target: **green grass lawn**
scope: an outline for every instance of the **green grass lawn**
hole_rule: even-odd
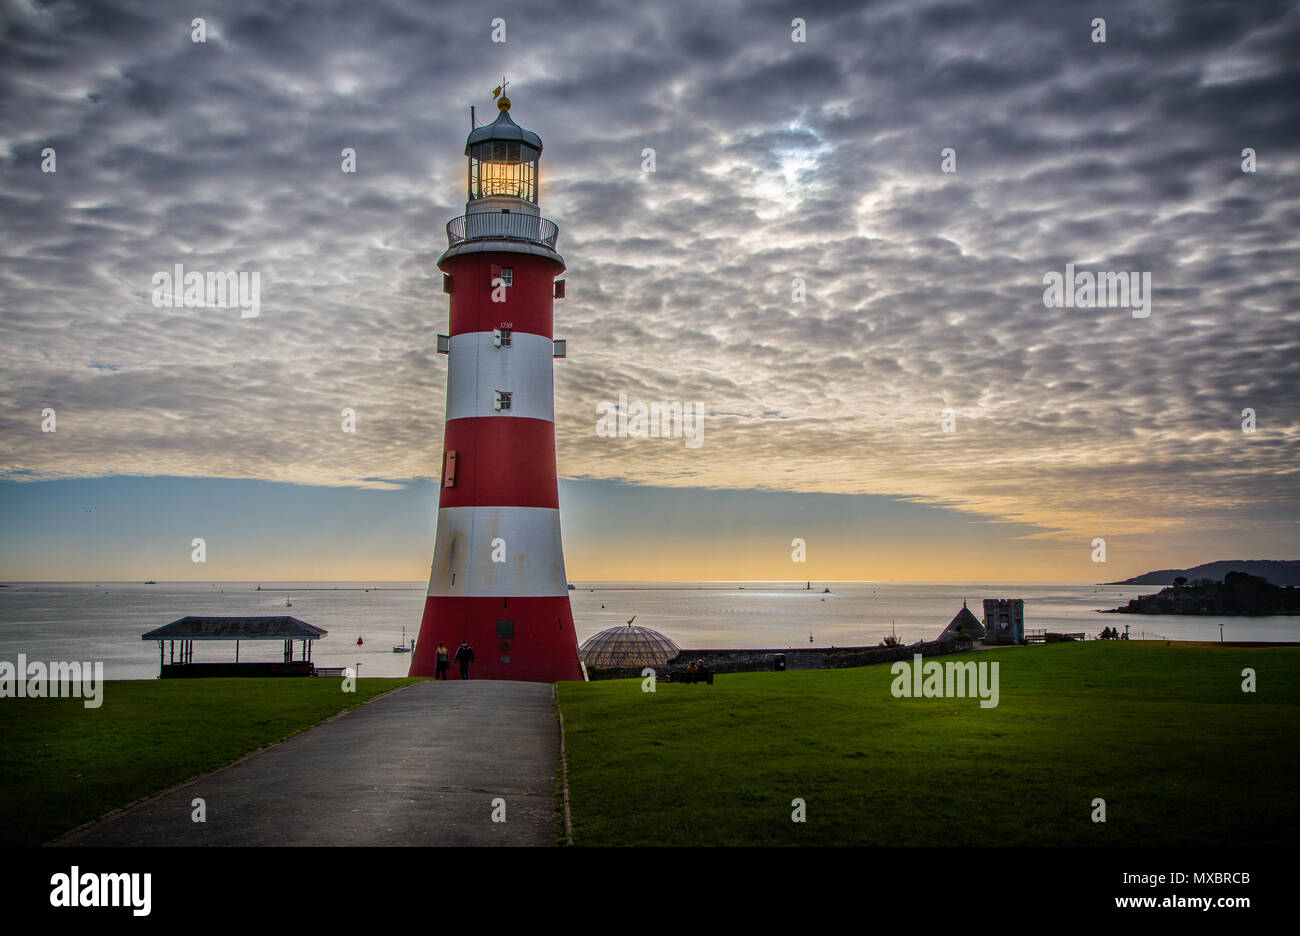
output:
[[[100,709],[85,709],[81,699],[5,699],[0,702],[0,845],[37,845],[111,810],[215,768],[261,746],[276,742],[413,679],[357,679],[355,693],[342,693],[337,679],[213,679],[107,682]]]
[[[976,699],[895,699],[889,665],[839,670],[719,675],[715,685],[659,685],[656,693],[642,693],[640,680],[560,684],[559,703],[564,716],[575,844],[580,845],[1005,845],[1291,844],[1300,825],[1297,787],[1300,758],[1300,648],[1255,649],[1139,642],[1090,642],[1003,649],[943,658],[1000,663],[1000,705],[981,710]],[[1258,692],[1243,694],[1241,670],[1249,666],[1257,672]],[[791,822],[792,799],[806,800],[807,822]],[[1106,823],[1092,822],[1092,800],[1106,799]]]

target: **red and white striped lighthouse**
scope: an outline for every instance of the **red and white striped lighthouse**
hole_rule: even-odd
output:
[[[450,335],[438,337],[438,351],[448,355],[445,433],[436,538],[427,599],[409,675],[434,676],[439,641],[452,653],[467,639],[475,653],[472,677],[546,682],[582,679],[562,551],[555,448],[553,358],[564,356],[563,344],[553,338],[553,299],[563,295],[564,260],[556,251],[557,225],[540,216],[537,195],[541,138],[511,120],[509,97],[500,97],[496,121],[473,129],[467,140],[468,196],[465,214],[447,224],[449,246],[438,262],[450,301]]]

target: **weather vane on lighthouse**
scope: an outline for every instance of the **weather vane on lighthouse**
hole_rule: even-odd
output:
[[[465,640],[474,650],[473,676],[543,682],[582,679],[562,551],[555,450],[554,359],[565,357],[565,342],[553,338],[554,299],[564,297],[564,260],[556,250],[557,225],[541,216],[537,197],[541,137],[512,121],[505,76],[492,94],[500,113],[491,124],[472,128],[466,142],[468,196],[464,214],[447,223],[448,248],[437,261],[449,299],[449,335],[438,335],[438,352],[448,355],[444,438],[434,555],[421,627],[410,670],[411,676],[435,676],[440,644],[452,651]]]

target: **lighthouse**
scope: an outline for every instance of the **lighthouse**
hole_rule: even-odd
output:
[[[435,546],[425,607],[409,675],[434,676],[439,641],[453,654],[464,639],[474,648],[471,677],[545,682],[582,679],[562,551],[554,427],[554,359],[564,357],[564,342],[554,340],[553,299],[564,296],[564,261],[556,249],[558,226],[541,216],[538,200],[541,137],[513,122],[508,96],[497,99],[498,117],[488,125],[473,128],[467,139],[468,197],[464,214],[447,224],[448,248],[437,261],[449,302],[449,334],[438,336],[438,349],[448,360],[445,424]],[[448,676],[460,677],[454,665]]]

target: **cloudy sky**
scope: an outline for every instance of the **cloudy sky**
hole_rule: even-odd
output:
[[[492,117],[491,89],[507,76],[515,120],[543,136],[541,211],[558,222],[569,287],[555,324],[570,353],[556,368],[557,439],[566,553],[571,579],[720,579],[1103,580],[1223,558],[1300,558],[1300,289],[1299,11],[1294,3],[564,2],[104,3],[0,1],[0,580],[241,578],[422,579],[431,557],[446,370],[433,339],[448,328],[437,268],[448,219],[463,213],[469,105]],[[597,436],[596,407],[624,392],[630,400],[699,401],[706,412],[704,444]],[[188,269],[260,271],[261,311],[155,308],[152,277],[180,262]],[[1066,269],[1151,274],[1150,317],[1122,308],[1046,308],[1043,277]],[[189,540],[207,535],[208,566],[194,575]],[[790,562],[794,537],[807,540],[807,563]],[[357,432],[341,432],[342,408],[356,410]],[[343,148],[356,150],[357,172],[340,171]],[[1095,537],[1106,539],[1107,565],[1093,563]],[[192,42],[195,16],[206,19],[206,43]],[[42,432],[43,409],[56,410],[57,431]]]

